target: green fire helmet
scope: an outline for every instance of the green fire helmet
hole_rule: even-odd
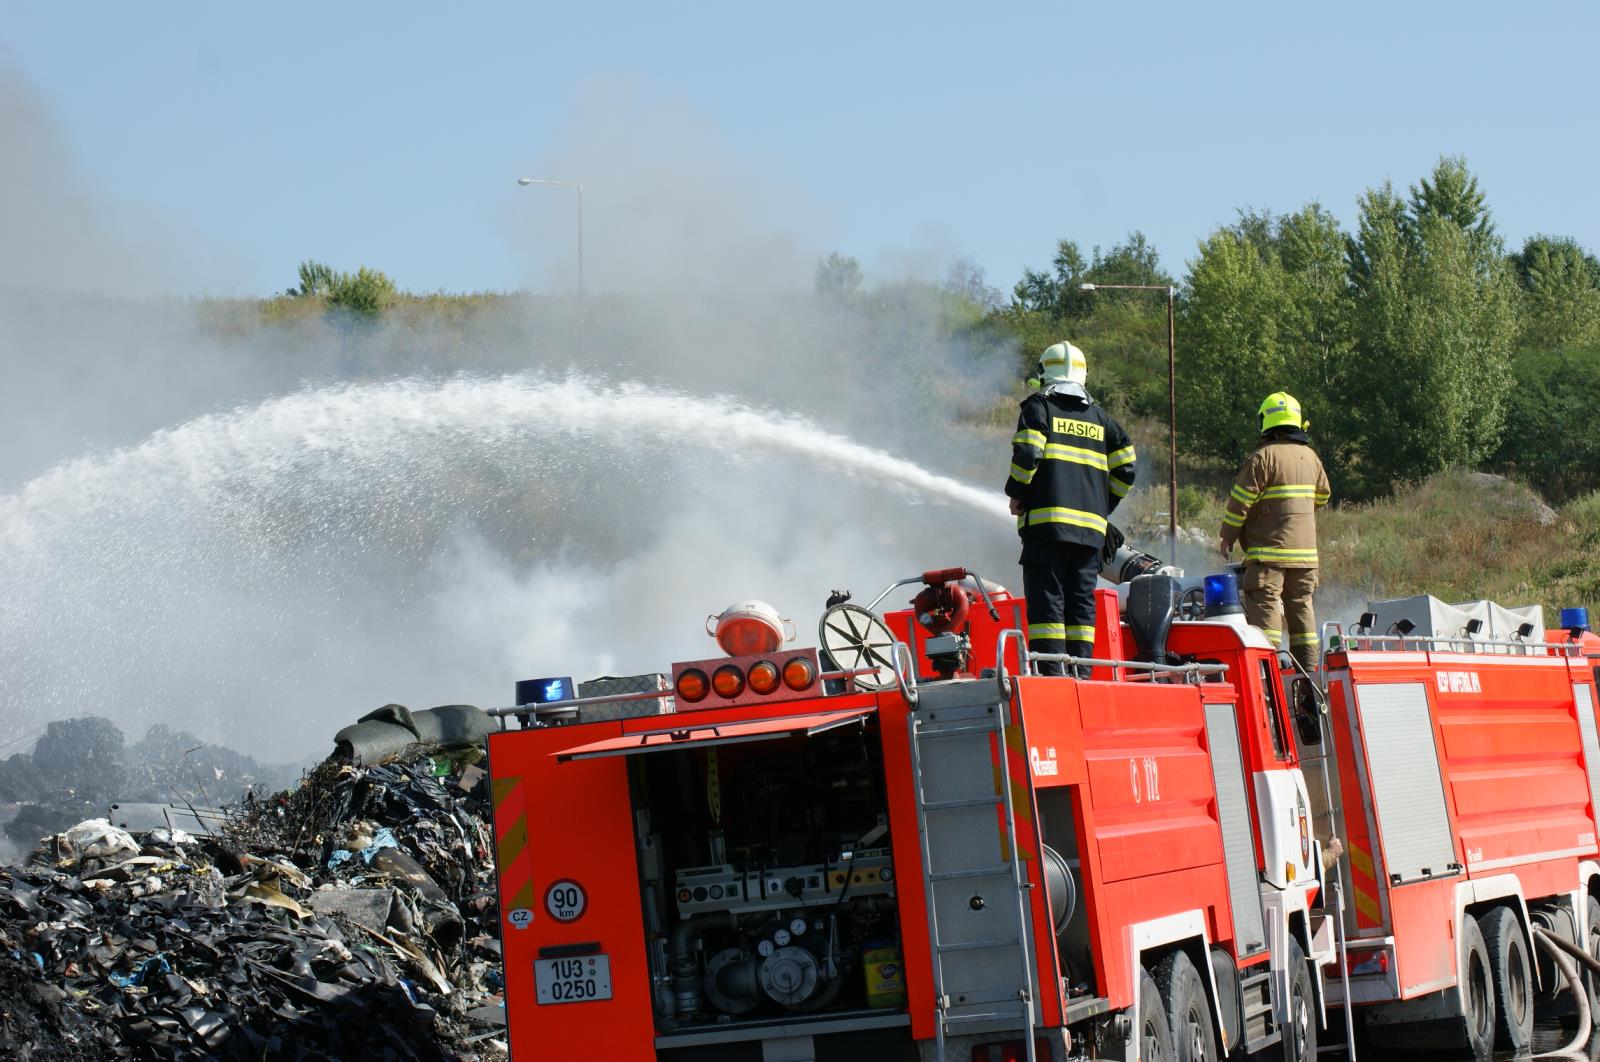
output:
[[[1290,394],[1280,391],[1269,395],[1263,402],[1258,411],[1259,430],[1263,433],[1278,427],[1304,428],[1300,403]]]

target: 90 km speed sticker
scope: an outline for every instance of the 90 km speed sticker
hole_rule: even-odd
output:
[[[560,923],[571,923],[581,917],[586,908],[586,894],[579,884],[570,880],[558,880],[549,887],[545,895],[545,905],[549,916]]]

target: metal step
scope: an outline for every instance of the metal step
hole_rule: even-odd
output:
[[[1246,1022],[1251,1018],[1264,1014],[1271,1014],[1274,1009],[1270,989],[1270,970],[1242,979],[1240,983],[1240,995],[1243,1015]]]
[[[961,1024],[1007,1020],[1025,1021],[1028,1016],[1028,1008],[1020,1004],[1014,1008],[973,1014],[947,1014],[943,1017],[943,1021],[946,1026]]]
[[[1001,948],[1016,947],[1020,942],[1018,937],[1009,937],[975,941],[956,944],[944,944],[937,946],[936,950],[942,954],[946,953],[997,949]]]
[[[993,796],[927,802],[923,805],[924,811],[936,811],[983,806],[1000,806],[1003,802],[1003,798],[997,794]]]
[[[946,1009],[955,1012],[969,1012],[973,1009],[982,1006],[1018,1006],[1021,1002],[1020,991],[1012,986],[985,990],[970,989],[959,993],[947,1000]]]
[[[999,865],[956,871],[933,872],[928,875],[929,880],[936,882],[964,879],[999,876],[1008,876],[1013,872],[1010,865]]]
[[[919,739],[924,740],[941,739],[978,733],[991,734],[997,729],[993,725],[985,724],[965,724],[946,727],[938,729],[929,729],[919,726],[917,733]],[[936,726],[939,724],[930,724]]]

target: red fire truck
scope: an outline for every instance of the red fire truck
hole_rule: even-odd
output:
[[[785,648],[781,621],[754,602],[718,616],[719,657],[676,663],[631,691],[557,678],[519,684],[518,706],[499,710],[506,728],[489,739],[511,1052],[520,1062],[566,1056],[614,1060],[1054,1060],[1080,1057],[1199,1060],[1272,1049],[1293,1060],[1314,1058],[1324,1001],[1323,967],[1337,968],[1336,917],[1326,910],[1313,803],[1301,765],[1279,654],[1236,614],[1206,614],[1169,575],[1148,574],[1130,582],[1126,603],[1102,589],[1094,657],[1089,678],[1040,676],[1022,640],[1024,602],[955,568],[921,574],[912,607],[885,615],[838,600],[822,615],[818,647]],[[1375,897],[1386,914],[1399,887]]]
[[[1552,1001],[1567,985],[1535,945],[1539,933],[1600,955],[1600,851],[1596,845],[1596,807],[1600,802],[1600,751],[1595,724],[1596,638],[1583,627],[1534,633],[1530,624],[1514,638],[1410,637],[1393,629],[1383,636],[1359,625],[1348,634],[1335,628],[1327,662],[1328,728],[1302,750],[1313,780],[1327,767],[1315,815],[1347,848],[1340,870],[1350,903],[1347,913],[1347,980],[1329,983],[1335,1001],[1347,990],[1371,1039],[1388,1047],[1441,1047],[1485,1059],[1495,1046],[1523,1052],[1530,1044],[1535,1007]],[[1598,1013],[1592,975],[1582,1004]]]

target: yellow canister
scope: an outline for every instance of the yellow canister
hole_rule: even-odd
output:
[[[898,948],[894,946],[872,948],[864,952],[863,959],[867,1003],[869,1007],[903,1007],[906,1002],[906,991],[904,971]]]

